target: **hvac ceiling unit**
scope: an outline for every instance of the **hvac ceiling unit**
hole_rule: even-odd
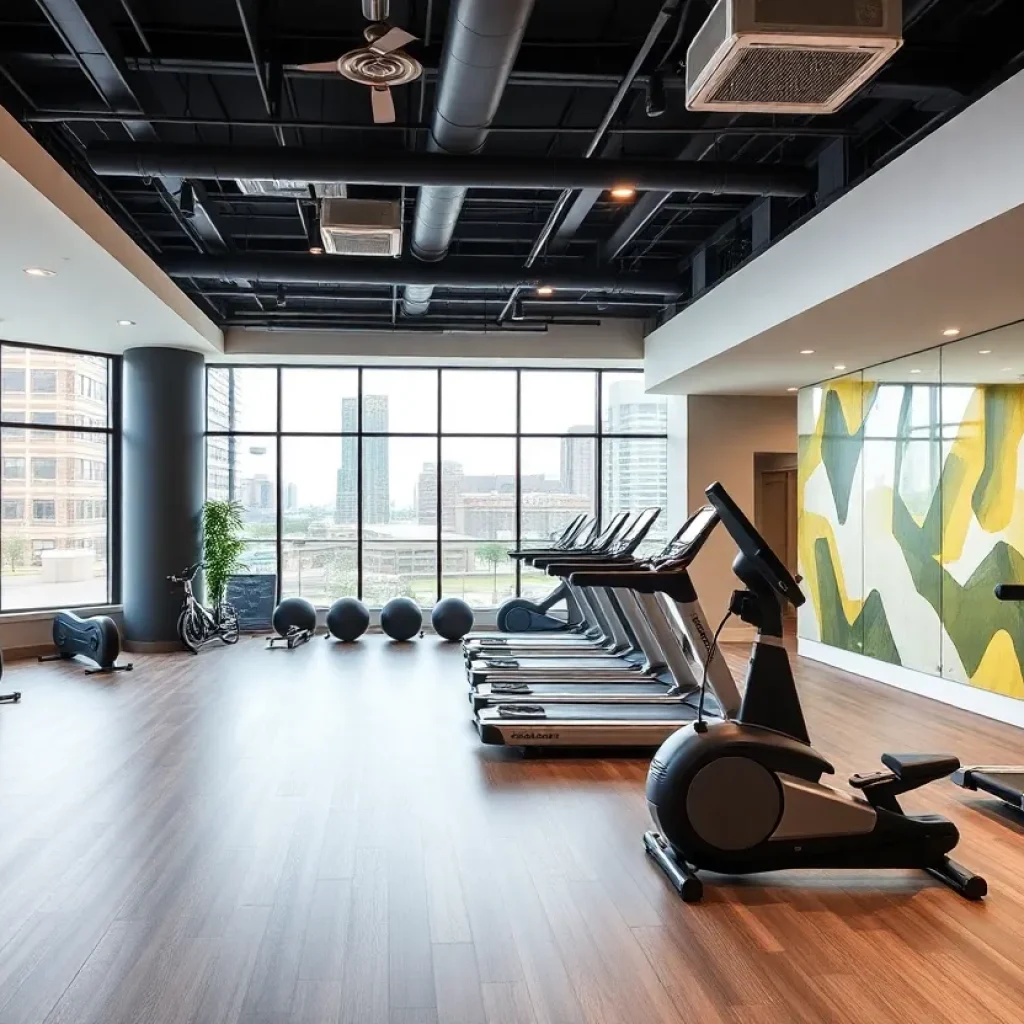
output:
[[[687,105],[689,109],[723,112],[760,112],[780,114],[822,114],[835,112],[892,57],[902,44],[902,0],[719,0],[688,49],[686,64]]]
[[[347,194],[347,186],[343,183],[328,183],[267,179],[235,179],[240,191],[245,195],[285,197],[305,199],[309,199],[311,184],[318,198],[345,198]]]
[[[402,246],[401,206],[398,201],[327,199],[321,204],[320,227],[325,251],[337,255],[395,257],[401,256]]]

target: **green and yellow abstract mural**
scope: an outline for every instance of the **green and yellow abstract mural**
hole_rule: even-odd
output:
[[[1000,582],[1024,582],[1024,386],[1013,384],[962,385],[915,381],[913,368],[903,380],[899,371],[857,374],[801,391],[799,398],[799,558],[808,602],[801,611],[800,635],[829,645],[1024,700],[1024,604],[997,602],[992,589]]]

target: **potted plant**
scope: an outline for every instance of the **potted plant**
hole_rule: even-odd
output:
[[[236,501],[206,501],[202,509],[203,550],[206,596],[213,609],[216,618],[219,622],[229,577],[246,566],[239,559],[246,545],[239,535],[244,527],[241,504]]]

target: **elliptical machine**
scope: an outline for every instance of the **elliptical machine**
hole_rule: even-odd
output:
[[[570,631],[582,623],[584,617],[564,579],[542,601],[533,601],[522,597],[509,598],[499,607],[496,618],[497,629],[504,633],[522,633],[545,632],[560,630]],[[528,549],[508,552],[510,557],[523,563],[529,558],[548,552],[554,554],[570,550],[575,542],[596,537],[598,531],[596,519],[580,514],[572,520],[547,549]],[[561,602],[565,602],[567,616],[563,619],[548,613]]]
[[[648,805],[659,831],[645,833],[645,846],[686,902],[699,902],[704,892],[698,869],[733,875],[798,868],[921,868],[968,899],[979,900],[987,893],[986,881],[948,858],[960,837],[954,823],[939,815],[904,815],[897,797],[956,771],[960,765],[956,757],[913,754],[882,754],[885,770],[851,776],[849,783],[859,796],[821,784],[821,777],[835,770],[810,744],[783,637],[782,602],[798,607],[806,600],[792,577],[723,488],[715,482],[705,492],[740,549],[732,568],[746,588],[733,594],[729,611],[757,628],[741,708],[735,720],[708,722],[702,718],[672,735],[660,748],[650,767],[646,789]]]

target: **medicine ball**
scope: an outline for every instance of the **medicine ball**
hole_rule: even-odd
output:
[[[462,599],[454,597],[441,599],[434,607],[431,616],[431,621],[434,631],[446,641],[459,641],[471,630],[474,620],[473,612],[469,605]]]
[[[407,641],[416,636],[422,630],[422,612],[417,602],[405,597],[397,597],[387,602],[381,611],[380,622],[382,630],[392,639],[400,641]]]
[[[273,628],[280,636],[286,636],[291,628],[313,632],[316,628],[316,611],[312,603],[306,599],[297,597],[283,599],[275,608],[272,619]]]
[[[369,612],[363,603],[354,597],[345,597],[337,600],[331,605],[326,617],[326,624],[330,634],[340,641],[350,642],[356,640],[365,632],[368,627],[370,619]]]

